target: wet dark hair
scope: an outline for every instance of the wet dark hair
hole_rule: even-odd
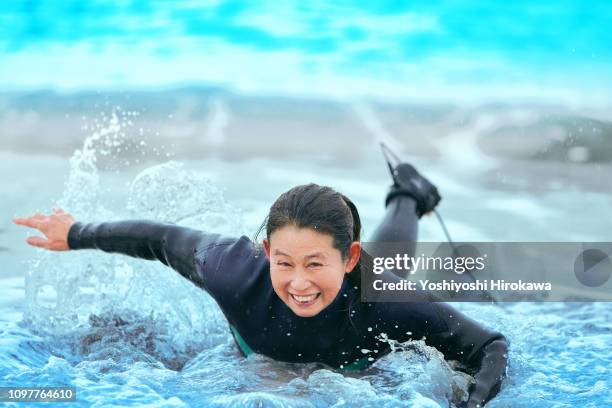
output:
[[[267,240],[277,230],[288,225],[294,225],[300,228],[310,228],[318,232],[330,235],[333,239],[333,246],[341,252],[342,259],[346,261],[351,243],[355,241],[360,241],[361,235],[361,222],[357,208],[349,198],[330,187],[311,183],[304,185],[299,185],[280,195],[271,207],[268,216],[257,232],[256,237],[265,229]],[[348,279],[358,287],[360,279],[360,261],[348,275]]]

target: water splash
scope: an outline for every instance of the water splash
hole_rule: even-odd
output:
[[[119,108],[114,108],[108,116],[103,113],[100,118],[93,119],[91,123],[84,126],[85,130],[91,131],[90,135],[84,139],[82,148],[75,151],[70,159],[70,170],[62,196],[57,204],[70,211],[78,218],[95,216],[106,217],[112,215],[100,205],[101,186],[97,163],[103,157],[113,157],[120,153],[122,148],[130,141],[129,130],[133,126],[132,117],[137,116],[137,112],[125,111]]]
[[[215,303],[207,294],[160,264],[92,251],[57,253],[42,251],[31,263],[26,274],[26,306],[23,320],[34,332],[64,339],[73,349],[72,360],[106,361],[116,356],[129,360],[156,363],[175,369],[180,367],[200,350],[227,338],[227,324]],[[244,231],[241,212],[225,201],[221,189],[197,173],[185,170],[180,163],[170,162],[144,169],[131,183],[128,200],[122,211],[111,211],[102,204],[104,182],[97,165],[101,157],[113,157],[127,145],[135,143],[129,131],[135,113],[113,110],[106,120],[94,122],[93,131],[70,159],[70,170],[63,194],[58,204],[77,219],[86,222],[94,222],[133,218],[145,218],[234,235]]]
[[[471,376],[459,370],[460,366],[455,362],[448,362],[444,359],[444,355],[436,349],[425,344],[424,340],[412,340],[404,342],[399,342],[389,338],[384,332],[377,337],[380,341],[388,344],[392,352],[374,363],[373,367],[383,372],[382,378],[386,378],[385,388],[392,390],[406,397],[414,397],[415,393],[426,396],[442,406],[451,401],[456,404],[462,401],[467,401],[469,396],[468,389],[473,380]]]
[[[238,235],[244,232],[241,212],[226,201],[220,188],[206,178],[196,173],[185,170],[183,164],[173,161],[151,167],[141,172],[134,180],[131,185],[127,208],[131,217],[142,217],[167,222],[171,222],[187,226],[230,235]]]

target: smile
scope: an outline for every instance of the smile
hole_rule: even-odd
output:
[[[303,306],[308,306],[314,303],[318,298],[321,294],[320,292],[318,293],[304,296],[300,296],[296,295],[290,293],[290,296],[298,305]]]

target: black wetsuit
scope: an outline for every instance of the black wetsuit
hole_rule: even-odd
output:
[[[175,225],[143,220],[131,220],[93,224],[75,223],[70,229],[68,238],[70,249],[98,249],[161,262],[173,268],[186,278],[205,290],[216,300],[227,319],[236,340],[243,353],[256,352],[280,361],[295,362],[320,362],[336,368],[347,369],[363,368],[390,351],[389,345],[376,337],[383,333],[393,340],[402,341],[425,338],[425,342],[441,351],[447,359],[458,360],[471,370],[477,382],[471,389],[470,406],[487,401],[498,393],[506,365],[507,342],[501,334],[487,329],[445,303],[419,302],[360,302],[360,292],[346,277],[339,293],[331,304],[314,317],[298,317],[274,292],[270,279],[269,262],[262,249],[257,247],[245,235],[238,239],[208,233]],[[398,197],[389,204],[385,218],[373,237],[374,241],[405,241],[416,242],[417,220],[414,210],[414,201],[408,197]]]

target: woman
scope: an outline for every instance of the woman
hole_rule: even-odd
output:
[[[73,249],[95,249],[163,262],[212,295],[227,318],[235,340],[244,354],[260,353],[278,360],[290,362],[320,362],[339,369],[362,369],[390,351],[389,345],[379,339],[382,332],[396,341],[425,338],[426,343],[440,350],[446,358],[460,361],[474,375],[475,383],[470,387],[469,407],[481,406],[499,392],[506,365],[507,342],[501,334],[486,329],[444,303],[426,302],[361,302],[359,286],[360,235],[361,225],[358,211],[350,199],[328,187],[309,184],[296,187],[281,195],[272,206],[265,226],[266,238],[262,241],[265,254],[245,236],[236,239],[173,225],[142,220],[88,224],[79,223],[59,208],[50,216],[39,214],[26,218],[14,219],[15,223],[40,230],[47,237],[30,237],[26,241],[33,246],[59,251]],[[406,242],[414,252],[418,218],[434,209],[440,199],[436,188],[410,165],[403,163],[392,169],[394,182],[386,199],[386,216],[372,237],[375,242]],[[365,357],[362,350],[373,350]]]

